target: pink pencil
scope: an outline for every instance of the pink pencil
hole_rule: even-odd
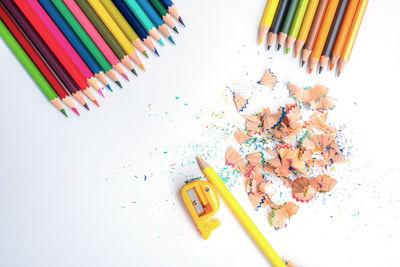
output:
[[[109,62],[115,67],[115,64],[118,64],[120,61],[105,41],[101,36],[97,30],[83,12],[75,2],[74,0],[63,0],[66,5],[70,10],[78,21],[88,34],[102,52]],[[127,60],[122,59],[122,64],[126,67],[131,70],[134,68],[131,62]],[[127,77],[122,68],[120,70],[116,68],[117,71],[127,79]]]
[[[53,35],[57,41],[68,55],[71,59],[74,64],[87,80],[89,84],[93,86],[93,88],[103,95],[99,85],[94,77],[94,75],[80,57],[68,41],[60,31],[38,2],[35,0],[25,0],[32,8]]]

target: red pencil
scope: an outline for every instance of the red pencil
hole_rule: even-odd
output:
[[[0,17],[3,22],[18,42],[29,56],[36,66],[46,79],[63,102],[70,108],[79,116],[79,113],[69,95],[50,69],[38,53],[10,16],[0,3]]]
[[[83,92],[99,107],[99,104],[95,97],[93,92],[87,84],[85,77],[83,75],[77,68],[68,55],[57,41],[50,31],[42,21],[26,0],[14,0],[16,4],[32,25],[33,27],[39,34],[53,52],[64,67],[70,74],[81,90]]]

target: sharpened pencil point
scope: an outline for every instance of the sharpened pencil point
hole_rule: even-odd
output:
[[[123,88],[121,83],[119,82],[121,81],[115,81],[116,84],[121,88]]]
[[[88,110],[90,110],[88,105],[87,104],[86,102],[83,106]]]
[[[141,64],[139,65],[142,70],[146,71],[146,70],[143,64]]]
[[[311,74],[313,70],[312,68],[309,68],[308,71],[309,74]]]
[[[337,76],[340,77],[341,73],[341,72],[342,71],[338,70]]]
[[[278,43],[277,50],[279,51],[281,47],[280,43],[279,45]]]
[[[105,95],[103,93],[101,88],[100,88],[97,90],[99,94],[103,97],[105,97]]]
[[[171,35],[170,37],[169,35],[168,39],[175,45],[176,45]]]
[[[263,41],[263,39],[260,39],[258,43],[259,44],[261,44]]]
[[[323,71],[323,67],[321,65],[319,69],[319,74]]]
[[[113,91],[110,85],[108,84],[106,86],[112,93]]]
[[[156,48],[155,51],[154,51],[157,56],[160,57],[159,53],[158,52]]]
[[[65,117],[69,118],[68,117],[68,116],[65,110],[66,109],[62,109],[60,110],[61,112],[62,113],[66,116]]]
[[[138,76],[136,71],[137,70],[133,69],[130,71],[136,76]]]
[[[179,17],[178,20],[184,27],[186,27],[181,17]]]
[[[303,67],[305,63],[305,61],[302,61],[301,63],[301,67]]]
[[[173,30],[178,34],[179,34],[179,32],[176,26],[172,28],[174,29]]]
[[[269,44],[267,47],[267,50],[270,50],[271,46]]]
[[[124,74],[120,74],[128,81],[130,81],[129,76],[128,78],[127,74],[123,73]]]
[[[161,38],[157,41],[163,46],[165,46]]]
[[[92,100],[96,105],[96,106],[100,107],[99,102],[95,99],[93,100]]]
[[[334,64],[330,64],[329,70],[331,71],[334,67],[335,65]]]
[[[147,52],[145,51],[143,51],[143,55],[144,54],[146,58],[149,58],[149,56]]]
[[[79,117],[80,115],[77,109],[75,108],[71,108]]]
[[[285,54],[288,54],[290,50],[290,48],[287,48],[285,52],[287,53]]]

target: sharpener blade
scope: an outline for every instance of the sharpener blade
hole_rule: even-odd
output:
[[[192,189],[188,190],[187,193],[192,203],[192,204],[196,211],[199,217],[203,215],[205,212],[203,205],[198,196],[197,193],[193,187]]]

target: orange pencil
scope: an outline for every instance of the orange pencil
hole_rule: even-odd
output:
[[[337,7],[339,3],[339,0],[331,0],[328,5],[327,9],[318,34],[317,39],[314,45],[309,63],[309,68],[308,73],[312,73],[313,69],[316,68],[317,65],[321,56],[323,48],[329,32],[332,22],[334,18]]]
[[[332,51],[332,54],[330,66],[331,71],[334,67],[340,56],[340,54],[342,50],[349,30],[356,11],[359,0],[350,0],[338,34],[335,43],[334,47]]]

